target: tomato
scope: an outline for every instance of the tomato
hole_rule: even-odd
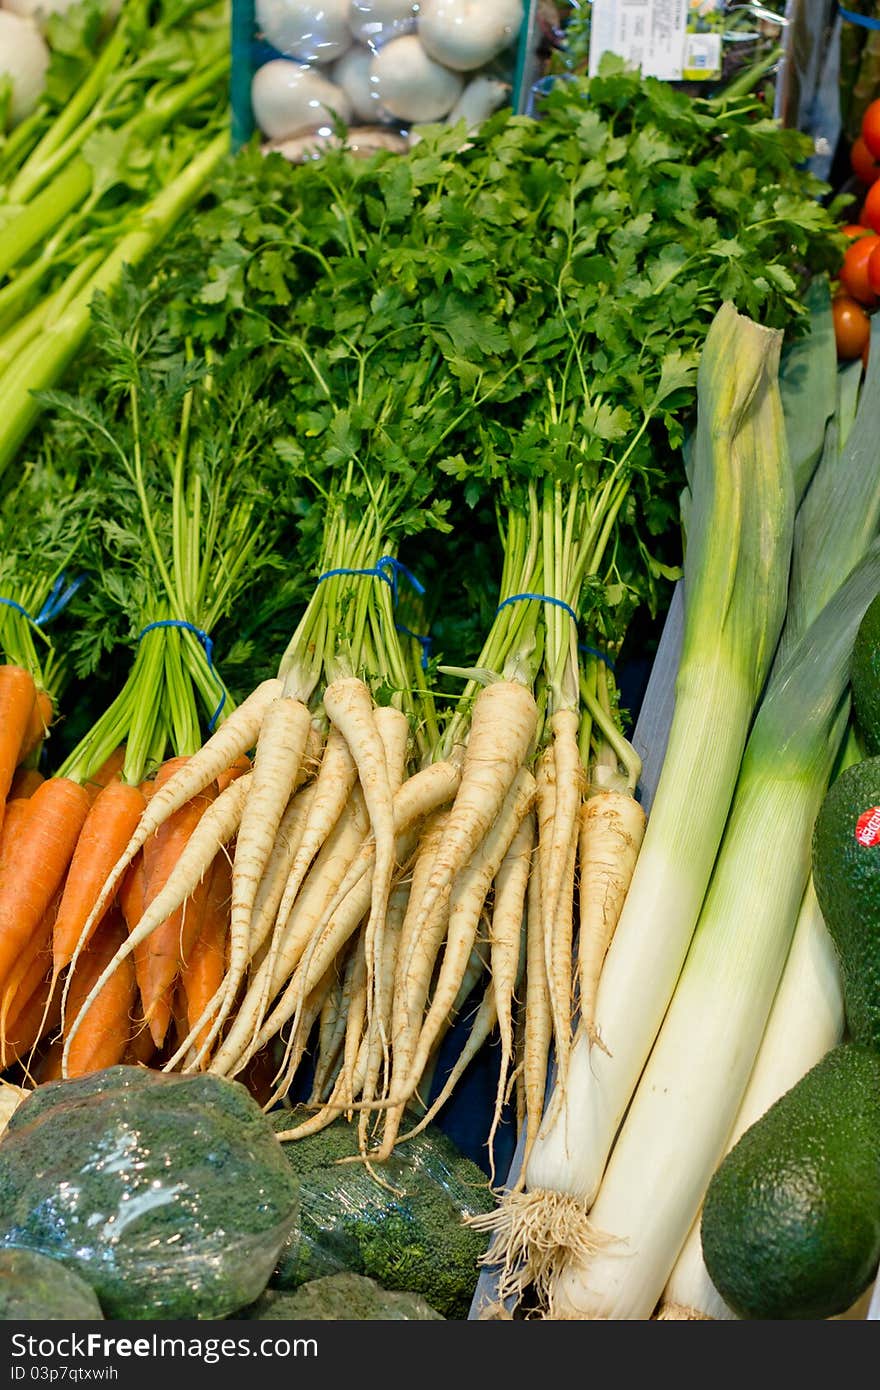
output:
[[[852,144],[850,152],[850,160],[853,171],[860,182],[867,185],[872,185],[880,176],[880,164],[876,163],[873,156],[862,138],[858,137]]]
[[[880,237],[873,234],[853,240],[846,250],[839,276],[841,288],[850,296],[865,305],[871,306],[876,303],[876,296],[868,277],[868,263],[875,250],[880,244]]]
[[[832,315],[838,359],[853,360],[865,352],[870,338],[870,320],[861,305],[846,295],[836,295],[832,302]]]
[[[866,194],[859,221],[876,232],[880,229],[880,185],[873,183]]]
[[[867,275],[868,285],[875,296],[880,295],[880,257],[877,253],[880,249],[880,237],[877,238],[878,245],[874,247],[867,261]]]
[[[871,234],[871,229],[859,223],[850,223],[841,227],[841,231],[844,236],[850,240]]]
[[[875,160],[880,158],[880,100],[874,100],[869,104],[864,113],[861,125],[861,136],[869,152]]]

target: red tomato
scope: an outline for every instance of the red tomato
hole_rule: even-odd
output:
[[[869,189],[866,195],[859,221],[876,232],[880,229],[880,185],[874,184]]]
[[[876,296],[868,277],[868,262],[876,248],[880,245],[880,237],[869,235],[852,241],[846,250],[839,276],[841,288],[850,296],[864,305],[873,306],[876,302]]]
[[[869,287],[876,297],[880,294],[880,257],[877,253],[880,249],[880,236],[876,239],[878,244],[873,249],[867,261],[867,278]]]
[[[869,152],[875,160],[880,158],[880,100],[874,100],[869,104],[864,113],[861,125],[861,136]]]
[[[871,235],[871,229],[864,225],[857,223],[851,223],[842,226],[841,231],[844,236],[851,240],[867,235]]]
[[[870,335],[870,321],[862,306],[846,295],[836,295],[832,302],[832,312],[836,346],[838,358],[842,360],[852,360],[866,353]]]
[[[873,156],[862,138],[858,137],[851,146],[850,155],[851,166],[855,175],[862,184],[871,185],[880,177],[880,167]]]

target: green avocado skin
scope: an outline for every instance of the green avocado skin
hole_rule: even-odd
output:
[[[710,1277],[728,1306],[741,1318],[771,1320],[825,1319],[844,1312],[872,1282],[880,1257],[880,1054],[856,1043],[843,1043],[832,1051],[746,1131],[718,1168],[708,1188],[701,1223],[702,1254]]]
[[[870,823],[858,830],[860,820],[880,804],[880,757],[874,757],[846,768],[836,779],[825,796],[814,826],[812,852],[814,885],[821,911],[838,953],[842,971],[847,1025],[852,1039],[880,1050],[880,838],[874,844],[861,843],[858,834],[871,840],[875,836]]]
[[[859,628],[854,645],[851,668],[851,684],[854,712],[866,752],[872,757],[880,754],[880,594],[868,606]]]

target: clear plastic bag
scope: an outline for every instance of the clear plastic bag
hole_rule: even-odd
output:
[[[407,149],[423,123],[464,121],[470,131],[503,105],[516,105],[517,85],[529,41],[526,0],[254,0],[254,40],[245,51],[233,50],[234,67],[250,61],[249,94],[252,122],[270,144],[295,160],[316,154],[346,131],[348,145],[369,154],[374,148]]]
[[[93,1287],[108,1318],[220,1318],[258,1297],[266,1285],[297,1212],[297,1183],[266,1117],[242,1085],[206,1075],[167,1075],[142,1068],[119,1066],[76,1080],[45,1084],[29,1096],[14,1113],[0,1145],[0,1246],[31,1249],[61,1262]]]
[[[434,1125],[397,1148],[390,1159],[376,1167],[380,1183],[360,1161],[346,1162],[357,1155],[357,1125],[340,1118],[319,1133],[282,1145],[300,1187],[300,1222],[285,1244],[270,1287],[291,1290],[306,1282],[343,1271],[370,1276],[384,1288],[418,1294],[447,1319],[465,1319],[479,1274],[478,1260],[486,1248],[486,1237],[465,1224],[463,1218],[490,1210],[496,1205],[485,1175]],[[270,1114],[276,1133],[295,1126],[306,1113],[283,1111]]]

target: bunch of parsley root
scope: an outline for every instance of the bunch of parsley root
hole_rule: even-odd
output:
[[[365,1156],[377,1163],[436,1113],[485,1041],[498,1037],[499,1075],[490,1140],[510,1094],[529,1143],[540,1120],[550,1051],[563,1074],[576,1026],[589,1028],[599,969],[624,895],[641,834],[638,758],[627,739],[614,670],[634,617],[663,607],[680,558],[678,511],[701,342],[725,300],[765,325],[798,332],[804,278],[836,266],[841,242],[821,188],[803,168],[804,137],[779,128],[756,96],[698,100],[607,61],[597,78],[560,80],[542,100],[538,119],[499,112],[462,148],[461,131],[429,128],[412,153],[358,159],[340,150],[296,168],[251,149],[225,161],[198,207],[114,295],[97,301],[89,350],[44,410],[21,455],[87,508],[64,562],[89,577],[41,638],[72,673],[58,721],[24,759],[44,787],[63,783],[74,810],[51,861],[36,852],[38,823],[8,800],[0,854],[0,996],[30,1023],[5,1037],[6,1056],[38,1080],[127,1059],[245,1079],[266,1103],[301,1093],[313,1104],[302,1134],[349,1113]],[[3,866],[9,838],[20,877],[34,865],[25,911],[14,915]],[[450,1073],[437,1068],[441,1045],[458,1017],[464,1042]],[[33,955],[26,1002],[14,952]],[[9,791],[24,742],[7,759]]]

